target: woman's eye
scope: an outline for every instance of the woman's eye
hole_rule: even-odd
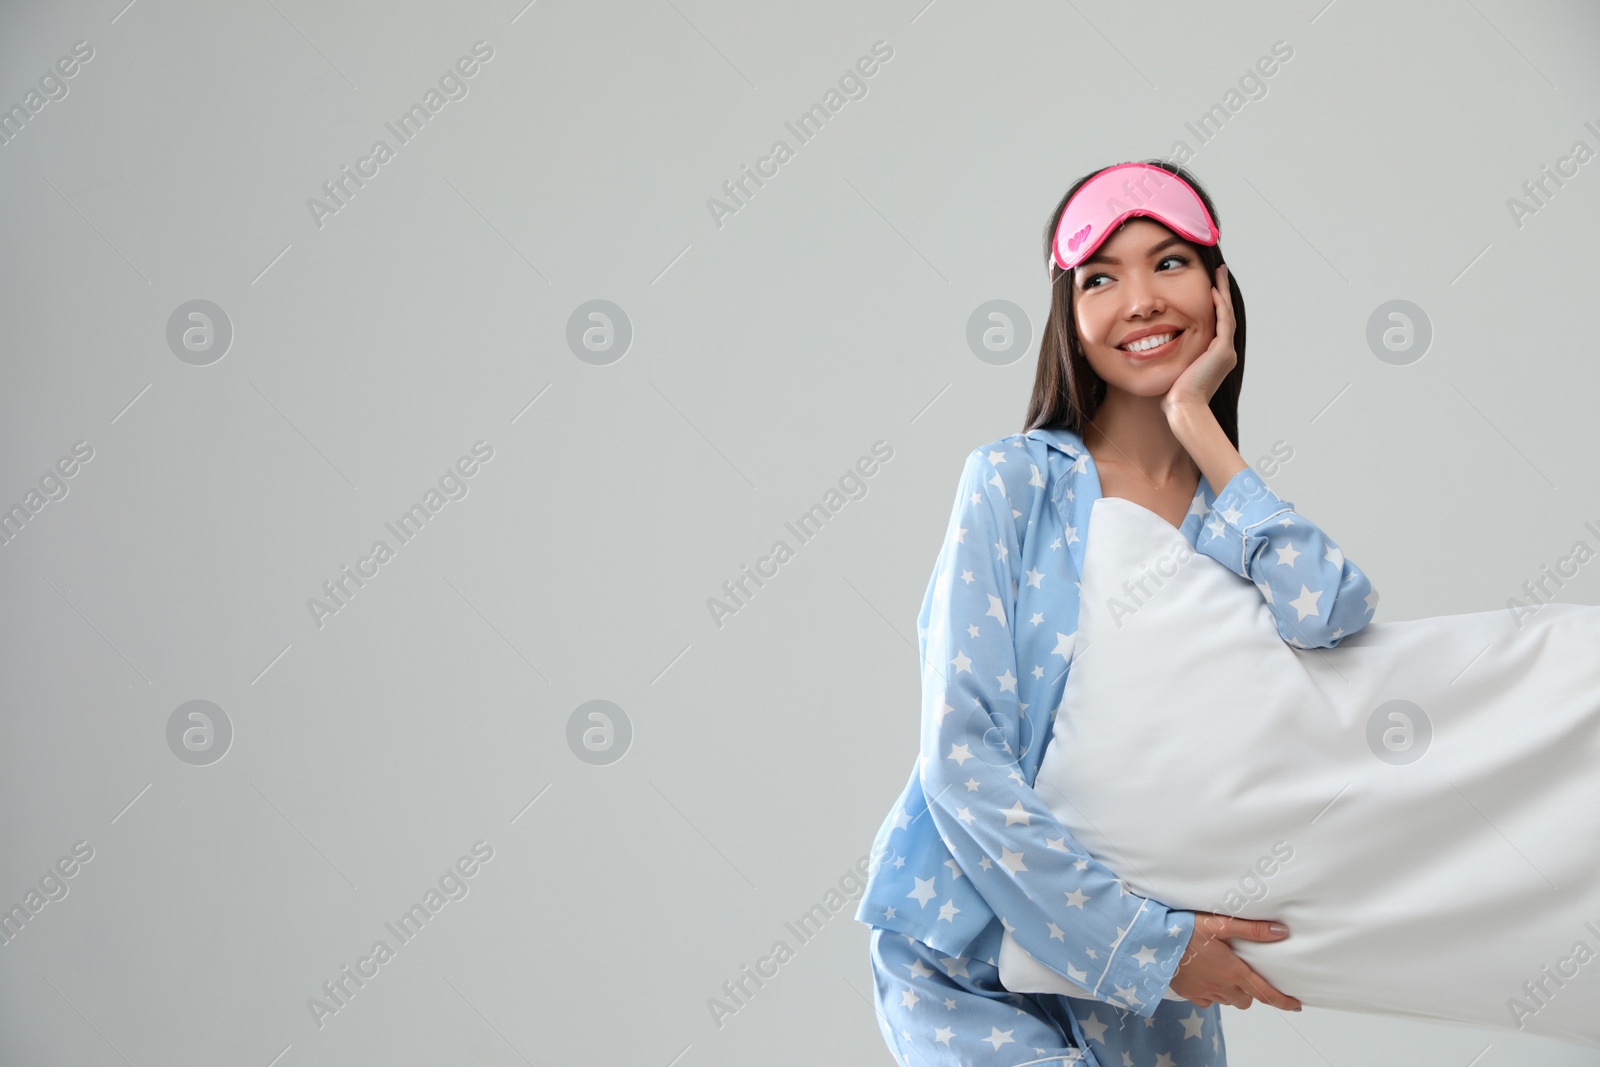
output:
[[[1169,261],[1176,261],[1179,266],[1187,265],[1190,261],[1187,257],[1180,254],[1168,254],[1157,263],[1158,271],[1161,266]],[[1101,278],[1110,277],[1103,273],[1098,273],[1085,278],[1080,284],[1080,289],[1087,290],[1098,287],[1092,283]]]

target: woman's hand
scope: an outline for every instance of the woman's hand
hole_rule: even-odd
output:
[[[1276,990],[1234,953],[1227,941],[1239,937],[1259,941],[1277,941],[1288,935],[1272,933],[1266,920],[1244,920],[1218,913],[1195,912],[1195,922],[1190,941],[1169,986],[1174,992],[1202,1007],[1209,1007],[1214,1000],[1242,1009],[1250,1007],[1254,998],[1283,1010],[1300,1011],[1301,1002]]]
[[[1231,289],[1225,263],[1217,267],[1217,280],[1211,292],[1215,309],[1215,323],[1214,338],[1202,354],[1182,372],[1169,389],[1163,400],[1163,408],[1170,416],[1173,411],[1186,405],[1207,408],[1217,388],[1237,364],[1237,354],[1234,345],[1235,320],[1232,308]]]

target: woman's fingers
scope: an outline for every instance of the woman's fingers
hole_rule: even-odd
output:
[[[1298,1001],[1282,994],[1266,983],[1254,971],[1245,971],[1238,982],[1218,989],[1211,997],[1202,997],[1192,1001],[1199,1007],[1204,1008],[1218,1001],[1242,1010],[1248,1009],[1254,1002],[1259,1001],[1284,1010],[1298,1011],[1302,1008]]]
[[[1246,965],[1240,980],[1242,987],[1257,999],[1281,1010],[1296,1011],[1302,1009],[1299,1001],[1282,993],[1269,984],[1256,972]]]

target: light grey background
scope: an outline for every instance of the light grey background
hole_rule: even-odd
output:
[[[966,451],[1020,427],[1048,293],[1040,233],[1064,189],[1088,170],[1190,146],[1250,313],[1241,451],[1252,462],[1285,441],[1294,454],[1269,483],[1338,539],[1382,593],[1379,621],[1497,608],[1600,521],[1593,313],[1600,160],[1518,225],[1507,203],[1580,140],[1600,150],[1600,13],[1582,2],[1195,4],[570,2],[449,4],[113,2],[8,6],[0,23],[0,105],[10,108],[81,39],[95,54],[0,152],[0,316],[4,323],[0,507],[11,508],[80,440],[94,455],[0,552],[5,658],[1,902],[11,908],[80,840],[94,855],[0,954],[0,1060],[7,1064],[887,1064],[853,901],[720,1028],[706,1006],[865,854],[918,751],[915,619]],[[1260,1005],[1225,1017],[1233,1064],[1600,1064],[1597,1053],[1503,1032]],[[319,1029],[306,1005],[480,839],[495,850],[451,903]],[[881,439],[894,457],[739,613],[716,626],[706,605]],[[481,439],[494,458],[334,616],[316,625],[306,604]],[[494,57],[322,227],[306,206],[481,39]],[[894,53],[811,142],[719,227],[706,204],[881,41]],[[1423,308],[1434,334],[1425,356],[1401,367],[1379,359],[1365,340],[1373,310],[1400,298]],[[224,758],[195,767],[168,748],[168,719],[188,700],[214,701],[233,726]],[[224,358],[195,367],[168,347],[168,317],[197,298],[218,304],[234,331]],[[1016,302],[1032,320],[1030,347],[999,367],[967,347],[968,316],[996,298]],[[633,726],[624,758],[596,767],[568,747],[569,718],[588,700],[614,701]],[[600,298],[623,309],[634,335],[621,359],[595,366],[568,347],[569,318]],[[1204,146],[1187,125],[1225,98],[1277,40],[1294,53]],[[1600,567],[1588,567],[1560,599],[1600,603]]]

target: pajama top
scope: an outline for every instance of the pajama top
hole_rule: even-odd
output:
[[[1063,691],[1077,626],[1078,589],[1092,504],[1101,494],[1098,470],[1079,434],[1061,428],[1041,428],[999,439],[967,455],[944,539],[918,617],[919,649],[922,659],[921,751],[902,793],[876,833],[868,882],[854,918],[862,923],[907,934],[956,958],[986,934],[979,947],[997,946],[1002,924],[1033,957],[1082,988],[1085,995],[1148,1017],[1154,1015],[1193,931],[1195,914],[1135,894],[1072,838],[1032,787]],[[1281,638],[1299,649],[1331,648],[1370,622],[1378,599],[1367,576],[1316,526],[1270,489],[1251,466],[1244,467],[1215,496],[1203,475],[1180,530],[1190,545],[1255,584],[1273,613]],[[1126,606],[1132,611],[1160,587],[1158,567],[1124,585]]]

